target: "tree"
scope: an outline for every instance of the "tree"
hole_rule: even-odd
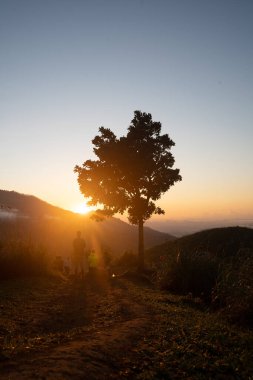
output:
[[[130,223],[137,225],[139,230],[138,265],[141,272],[144,268],[144,246],[143,227],[145,222],[154,214],[164,214],[164,210],[154,204],[174,183],[182,179],[179,173],[179,169],[172,169],[175,161],[170,149],[175,144],[167,134],[161,135],[161,122],[153,122],[151,114],[135,110],[133,119],[128,129],[127,135],[117,138],[111,130],[103,127],[99,127],[99,134],[92,141],[94,146],[93,150],[98,159],[85,161],[82,166],[75,166],[74,170],[78,175],[78,181],[81,193],[89,199],[88,204],[94,206],[101,205],[102,209],[97,210],[99,215],[106,216],[127,212]]]

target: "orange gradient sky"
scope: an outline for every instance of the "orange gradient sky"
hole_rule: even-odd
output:
[[[158,203],[166,212],[165,219],[194,218],[253,218],[253,145],[253,2],[245,0],[238,2],[216,0],[208,2],[198,0],[188,1],[116,1],[112,0],[91,2],[69,1],[36,2],[30,0],[1,2],[0,9],[0,41],[1,51],[0,72],[1,87],[0,96],[0,188],[34,195],[52,204],[75,211],[84,200],[78,190],[77,177],[73,172],[73,167],[93,157],[91,141],[101,125],[112,129],[118,137],[125,134],[135,110],[152,113],[153,120],[162,122],[162,133],[168,133],[177,145],[172,150],[176,160],[175,168],[180,168],[183,180],[166,193]]]

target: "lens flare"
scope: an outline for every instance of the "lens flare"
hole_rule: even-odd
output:
[[[87,205],[86,202],[81,202],[83,203],[76,204],[72,209],[73,212],[76,213],[81,214],[85,214],[93,210],[93,208]]]

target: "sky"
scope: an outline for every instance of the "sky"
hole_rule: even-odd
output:
[[[91,141],[97,133],[100,126],[110,128],[118,137],[126,134],[135,110],[151,113],[154,120],[162,122],[162,133],[168,133],[176,145],[171,149],[176,161],[174,167],[179,168],[183,179],[162,196],[158,203],[166,212],[165,219],[217,218],[253,218],[253,42],[253,0],[247,0],[42,0],[0,0],[0,188],[34,195],[54,205],[73,210],[84,201],[77,184],[77,176],[73,171],[75,164],[80,165],[89,158],[95,158]]]

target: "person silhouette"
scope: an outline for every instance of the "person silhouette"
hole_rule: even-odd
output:
[[[84,275],[87,270],[87,258],[85,254],[85,249],[86,245],[85,241],[81,236],[81,232],[77,231],[76,237],[73,241],[73,251],[72,262],[73,264],[75,277],[78,277],[80,272],[80,274],[82,279],[84,279]]]

